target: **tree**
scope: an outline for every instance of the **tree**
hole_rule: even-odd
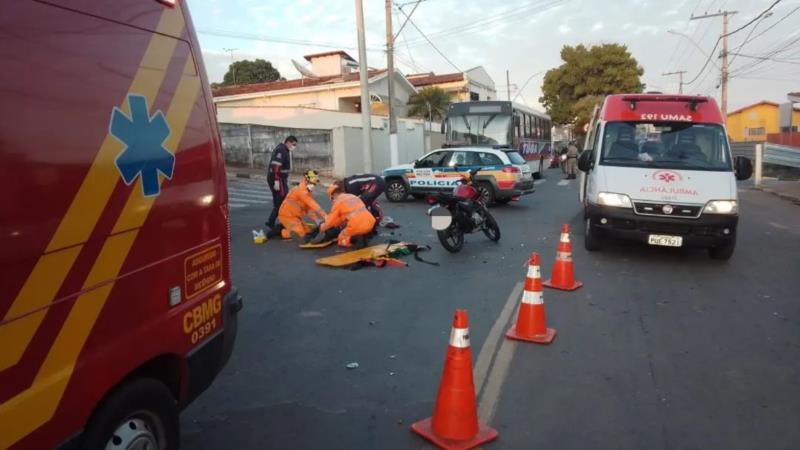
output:
[[[448,107],[451,102],[449,96],[442,88],[433,86],[434,87],[425,87],[415,94],[410,97],[408,103],[408,116],[433,120],[434,121],[441,121],[446,117]]]
[[[618,93],[639,93],[645,88],[640,80],[643,70],[624,45],[616,44],[605,44],[588,48],[581,44],[575,47],[564,46],[561,51],[562,65],[550,70],[545,74],[542,90],[543,94],[539,100],[545,107],[553,122],[561,125],[572,124],[578,133],[582,133],[583,127],[589,121],[593,107],[600,102],[606,95]]]
[[[282,79],[278,70],[273,67],[271,63],[262,59],[256,59],[253,61],[247,60],[237,61],[230,65],[228,70],[224,76],[222,86],[250,84],[274,81]]]

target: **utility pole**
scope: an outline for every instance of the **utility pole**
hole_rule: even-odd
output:
[[[728,81],[729,77],[728,58],[728,33],[729,17],[739,12],[737,11],[726,11],[728,10],[712,14],[707,14],[700,16],[691,16],[689,20],[696,20],[723,16],[723,32],[721,36],[723,43],[723,48],[720,55],[722,59],[721,74],[721,112],[723,117],[727,117]]]
[[[362,126],[362,144],[365,173],[372,173],[371,132],[370,99],[368,87],[368,72],[364,25],[363,7],[362,0],[355,0],[358,41],[359,60],[360,72],[361,106]]]
[[[388,100],[389,130],[389,138],[390,160],[392,167],[399,164],[398,142],[397,129],[397,119],[394,110],[394,59],[393,55],[394,39],[392,21],[392,0],[385,0],[386,41],[387,51],[387,72]]]
[[[506,70],[507,86],[507,93],[508,101],[511,101],[511,95],[510,97],[511,92],[510,83],[510,79],[509,70]]]
[[[662,73],[662,76],[678,75],[679,77],[679,94],[683,94],[683,75],[688,72],[684,70],[682,71],[676,71],[664,73]]]
[[[239,50],[235,48],[223,48],[223,51],[229,53],[231,57],[231,66],[230,68],[232,72],[233,82],[234,85],[236,85],[236,75],[234,63],[234,51]]]

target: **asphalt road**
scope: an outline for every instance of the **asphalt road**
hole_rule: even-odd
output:
[[[496,245],[482,235],[469,235],[463,252],[453,256],[442,249],[429,227],[423,201],[381,205],[402,227],[380,238],[432,244],[433,250],[423,256],[442,265],[434,268],[408,258],[409,268],[338,270],[315,266],[314,258],[337,250],[303,251],[284,241],[253,245],[250,230],[262,226],[271,206],[258,202],[237,207],[232,215],[233,278],[245,300],[233,358],[211,388],[182,414],[184,449],[407,449],[432,448],[409,430],[410,423],[431,415],[454,308],[468,309],[480,416],[500,431],[500,438],[485,448],[508,449],[558,448],[563,449],[791,449],[800,439],[800,207],[749,188],[740,192],[742,214],[737,251],[729,262],[711,261],[703,250],[665,249],[613,242],[594,254],[584,251],[576,184],[558,185],[560,171],[551,171],[535,193],[516,203],[491,209],[502,229],[502,240]],[[513,343],[501,337],[514,317],[527,258],[532,250],[542,253],[543,273],[549,275],[562,223],[571,223],[576,275],[586,286],[573,293],[545,290],[548,325],[558,330],[556,341],[548,347]],[[231,182],[232,189],[257,189],[257,183]],[[349,362],[359,362],[359,369],[346,370]]]

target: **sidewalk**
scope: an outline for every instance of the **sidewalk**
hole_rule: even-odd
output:
[[[267,177],[265,169],[242,167],[226,165],[226,174],[228,178],[240,178],[258,180],[266,182]],[[332,182],[335,178],[321,174],[319,176],[321,184],[326,185]],[[293,173],[289,175],[289,183],[298,183],[302,178],[302,174],[297,174]]]
[[[762,182],[761,186],[754,186],[754,188],[777,196],[794,203],[800,205],[800,181],[784,181],[765,179]]]

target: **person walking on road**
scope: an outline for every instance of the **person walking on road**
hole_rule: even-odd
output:
[[[379,196],[385,191],[385,182],[382,176],[371,174],[357,174],[343,179],[344,188],[344,192],[350,194],[358,196],[364,203],[366,207],[379,223],[382,218],[382,212],[379,205],[376,201]]]
[[[310,243],[319,244],[338,236],[338,246],[343,247],[351,247],[354,243],[358,246],[366,245],[367,237],[372,231],[376,222],[373,216],[367,209],[363,201],[354,195],[345,193],[342,188],[341,182],[334,182],[328,187],[328,192],[333,204],[330,212],[325,221],[320,227],[319,232]]]
[[[571,141],[567,149],[566,156],[566,170],[566,179],[575,179],[577,174],[577,167],[578,149],[574,141]]]
[[[269,232],[268,237],[275,237],[279,235],[284,239],[292,238],[302,242],[306,236],[313,233],[312,228],[303,220],[307,217],[316,223],[317,229],[323,222],[326,215],[322,209],[312,196],[313,189],[319,182],[318,174],[314,170],[309,170],[304,173],[304,177],[300,184],[290,190],[280,207],[278,217],[279,224]]]
[[[297,138],[291,135],[286,138],[282,144],[277,145],[272,154],[269,164],[267,178],[273,201],[273,209],[265,226],[271,228],[275,228],[275,222],[279,212],[282,203],[288,192],[288,177],[291,167],[290,151],[296,147],[297,143]]]

